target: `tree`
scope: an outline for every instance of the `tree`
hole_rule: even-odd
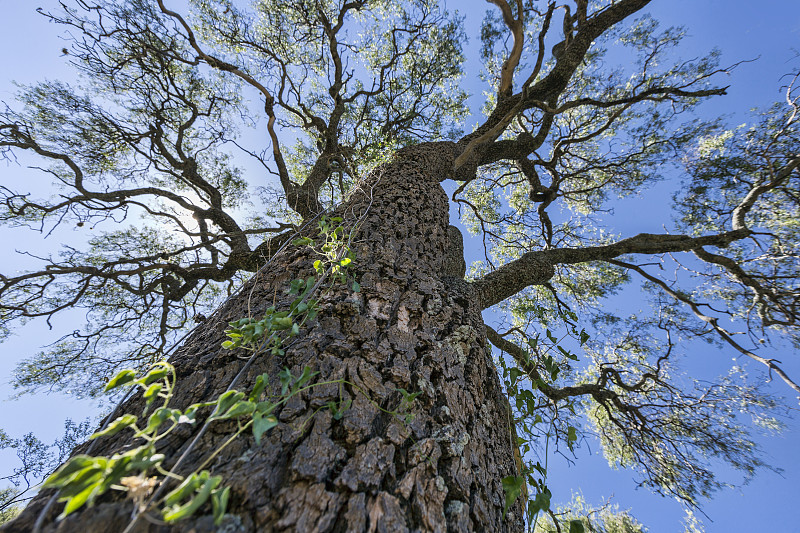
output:
[[[559,509],[558,513],[553,512],[547,521],[541,520],[537,523],[535,531],[539,533],[555,533],[559,531],[573,531],[582,527],[584,531],[595,533],[646,533],[647,529],[641,524],[627,511],[620,511],[617,506],[605,505],[598,509],[594,509],[589,506],[581,495],[574,495],[572,500],[566,508]],[[581,526],[572,525],[575,522],[579,522]]]
[[[611,462],[639,469],[642,484],[693,504],[721,486],[710,465],[720,458],[748,476],[764,464],[739,417],[745,413],[771,424],[772,399],[737,369],[713,384],[679,382],[674,362],[681,338],[711,338],[761,363],[795,390],[800,389],[768,353],[773,337],[796,343],[798,156],[795,92],[787,89],[788,112],[773,109],[753,128],[727,131],[718,123],[679,120],[702,99],[726,93],[713,85],[717,57],[668,62],[681,32],[660,29],[647,17],[630,22],[648,0],[548,4],[496,0],[482,27],[482,57],[493,94],[472,132],[463,135],[457,124],[468,114],[460,81],[463,36],[458,19],[428,0],[405,2],[262,1],[247,9],[236,3],[191,1],[191,17],[161,1],[75,2],[45,16],[71,29],[69,55],[86,80],[79,87],[50,81],[22,89],[20,103],[0,114],[0,144],[6,157],[37,157],[60,191],[47,200],[4,186],[4,222],[48,232],[66,224],[94,231],[84,246],[66,247],[37,270],[0,277],[3,328],[37,316],[51,320],[66,309],[87,309],[87,326],[21,365],[15,377],[20,388],[68,387],[92,396],[125,365],[146,369],[197,323],[171,359],[140,379],[146,394],[130,396],[103,427],[110,432],[77,450],[89,457],[112,457],[161,434],[158,446],[107,471],[86,469],[88,490],[60,494],[90,501],[58,523],[54,491],[43,491],[5,531],[147,528],[159,516],[149,503],[175,488],[163,471],[197,481],[196,506],[177,530],[208,530],[216,519],[241,530],[404,530],[522,530],[525,520],[550,507],[544,467],[514,459],[549,438],[572,448],[583,431],[597,433]],[[675,201],[679,232],[619,237],[604,231],[603,209],[654,181],[680,156],[689,176]],[[461,232],[449,223],[445,179],[458,183],[450,199],[465,210],[465,222],[483,235],[487,258],[466,279]],[[621,317],[607,313],[603,303],[633,277],[644,279],[656,310],[647,316]],[[258,216],[243,215],[249,202],[242,155],[276,178],[279,189],[261,188]],[[164,433],[131,432],[131,416],[147,410],[158,397],[171,405],[146,413],[172,429]],[[634,71],[608,69],[603,59],[616,48],[636,56]],[[483,323],[481,311],[494,307],[507,313],[501,332]],[[742,342],[719,323],[726,315],[748,331]],[[267,129],[265,141],[239,132],[251,123]],[[502,383],[485,340],[497,347]],[[578,414],[590,417],[582,430]]]

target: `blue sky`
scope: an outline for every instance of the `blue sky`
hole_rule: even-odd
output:
[[[698,57],[715,46],[723,52],[722,65],[759,57],[757,61],[744,64],[718,83],[731,85],[728,96],[714,99],[700,109],[709,116],[730,113],[732,125],[745,122],[748,108],[767,105],[778,99],[783,76],[799,65],[794,50],[800,50],[800,2],[789,0],[655,0],[647,10],[666,25],[686,25],[689,35],[680,51],[684,58]],[[763,531],[800,532],[795,506],[800,494],[800,422],[793,420],[782,435],[761,439],[767,461],[786,470],[782,476],[764,471],[745,488],[725,491],[703,507],[713,522],[706,522],[707,531]],[[655,533],[680,531],[683,511],[676,502],[655,496],[643,489],[636,491],[633,472],[609,470],[596,445],[591,445],[592,456],[585,445],[578,453],[577,463],[570,467],[559,457],[551,458],[549,479],[556,503],[569,500],[571,490],[581,490],[590,503],[599,504],[609,497],[623,508],[628,508]],[[35,7],[54,5],[51,0],[39,2],[3,0],[3,17],[0,21],[0,45],[5,52],[0,57],[0,100],[10,100],[15,89],[10,81],[28,82],[44,79],[69,79],[73,76],[60,52],[64,43],[57,37],[60,29],[35,13]],[[64,417],[82,419],[89,405],[62,395],[50,395],[0,403],[0,427],[16,437],[33,430],[47,442],[61,435]],[[0,347],[0,398],[6,398],[11,392],[6,383],[15,361],[75,326],[67,324],[64,330],[50,332],[43,324],[33,323]],[[649,229],[636,226],[642,211],[662,210],[659,199],[676,185],[672,182],[616,206],[615,230],[632,232],[660,230],[661,220]],[[448,5],[467,14],[467,30],[472,42],[466,70],[471,78],[467,79],[477,114],[483,88],[476,80],[479,15],[490,6],[481,0],[460,2],[448,1]],[[14,240],[26,234],[0,230],[5,256],[3,270],[25,267],[7,252],[24,244]],[[689,355],[708,361],[709,368],[724,369],[734,355],[728,352],[712,353],[706,346]],[[0,162],[0,183],[21,178],[22,173]],[[776,354],[796,376],[800,376],[800,364],[790,362],[798,354]],[[14,456],[0,451],[0,475],[14,466]],[[42,250],[56,248],[60,235],[40,244],[25,240]],[[782,383],[774,382],[772,392],[784,394]],[[467,252],[477,259],[481,254],[474,246]]]

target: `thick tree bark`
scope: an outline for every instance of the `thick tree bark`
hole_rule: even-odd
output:
[[[243,434],[215,459],[209,469],[233,489],[223,531],[521,531],[524,525],[519,501],[503,519],[502,477],[518,474],[513,452],[515,437],[510,426],[508,406],[486,345],[479,294],[457,275],[464,275],[452,229],[448,229],[448,200],[439,183],[453,167],[453,152],[445,143],[425,145],[401,153],[395,161],[374,172],[337,213],[349,228],[360,219],[352,244],[361,293],[340,285],[325,295],[318,318],[291,341],[284,357],[258,356],[238,389],[249,390],[257,375],[267,372],[275,385],[281,368],[288,367],[297,375],[306,364],[320,373],[316,381],[344,378],[357,385],[386,410],[396,409],[403,398],[397,388],[420,393],[410,408],[415,417],[409,424],[377,409],[362,393],[350,386],[327,385],[314,388],[286,404],[279,413],[280,422],[257,446],[250,434]],[[288,247],[259,272],[185,343],[173,360],[179,373],[174,406],[212,400],[223,392],[245,362],[220,347],[228,321],[250,315],[258,318],[269,305],[287,309],[292,297],[285,294],[291,280],[312,275],[314,255],[307,247]],[[57,505],[48,514],[43,531],[121,532],[130,521],[132,503],[109,497],[56,523]],[[235,431],[235,422],[215,422],[178,473],[190,472]],[[209,507],[172,529],[140,518],[134,531],[214,531]],[[187,446],[199,426],[184,425],[160,447],[171,465]],[[45,490],[5,532],[29,531],[51,493]],[[130,443],[130,431],[100,445],[96,453],[109,454]],[[353,405],[336,421],[325,404],[351,397]],[[142,401],[135,399],[125,407],[125,412],[139,413]]]

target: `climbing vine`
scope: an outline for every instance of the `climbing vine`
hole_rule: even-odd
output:
[[[418,394],[399,389],[402,399],[397,410],[387,410],[376,403],[358,386],[343,379],[313,382],[318,373],[305,366],[298,376],[285,367],[279,374],[280,393],[271,394],[268,374],[259,375],[249,393],[233,389],[238,377],[215,401],[195,403],[183,409],[172,408],[170,404],[176,384],[176,371],[168,361],[158,361],[141,377],[132,369],[122,370],[108,382],[105,391],[110,392],[127,386],[141,390],[144,406],[140,415],[124,414],[93,435],[91,439],[113,436],[125,430],[132,430],[141,444],[123,453],[106,456],[76,455],[45,480],[43,487],[58,489],[58,500],[65,503],[59,520],[86,505],[91,505],[108,490],[125,491],[134,502],[139,515],[152,507],[159,507],[163,522],[172,523],[190,517],[210,500],[215,524],[220,525],[225,515],[231,488],[223,486],[223,479],[206,468],[221,451],[245,432],[251,432],[257,446],[267,432],[279,424],[275,411],[292,398],[314,387],[333,384],[346,385],[358,390],[378,409],[408,422],[411,418],[410,406]],[[301,237],[293,241],[294,246],[308,246],[317,257],[313,264],[315,276],[290,281],[287,293],[295,297],[287,309],[267,308],[262,318],[246,317],[229,323],[223,348],[248,351],[250,360],[260,354],[283,357],[286,340],[300,334],[303,327],[317,316],[319,297],[314,297],[327,279],[332,280],[324,290],[343,284],[358,293],[360,286],[351,272],[354,256],[340,217],[323,217],[318,222],[319,238]],[[165,455],[158,453],[158,443],[182,424],[195,424],[203,410],[210,410],[203,427],[218,421],[235,420],[238,428],[192,472],[184,476],[175,473],[177,462],[170,472],[163,467]],[[335,419],[340,419],[352,402],[349,398],[329,402],[321,408],[329,409]],[[176,487],[159,499],[159,493],[172,479],[179,483]]]
[[[533,390],[547,388],[556,384],[562,371],[569,368],[570,361],[577,362],[580,358],[565,345],[569,338],[582,347],[590,338],[583,328],[579,332],[574,325],[578,318],[572,311],[566,310],[558,315],[567,328],[560,337],[547,326],[546,321],[542,323],[544,334],[528,335],[517,327],[517,333],[525,345],[524,353],[515,355],[513,364],[509,364],[504,357],[497,358],[510,406],[510,424],[517,428],[518,435],[512,446],[518,450],[518,475],[507,476],[501,480],[505,495],[504,514],[520,498],[522,498],[526,521],[532,531],[536,529],[536,524],[542,513],[553,514],[550,503],[553,495],[547,485],[547,461],[552,440],[563,440],[572,452],[578,440],[578,429],[570,424],[559,424],[559,408],[575,415],[575,404],[569,397],[556,406],[555,415],[547,419],[540,413],[550,411],[544,409],[550,401],[534,394]],[[544,443],[543,463],[539,460],[522,460],[532,451],[534,439]],[[569,533],[584,533],[584,526],[578,519],[569,523]]]

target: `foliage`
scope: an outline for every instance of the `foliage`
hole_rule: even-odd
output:
[[[58,500],[65,503],[59,520],[86,505],[92,506],[97,499],[110,490],[127,492],[140,514],[157,504],[164,522],[170,523],[189,518],[210,501],[215,525],[222,525],[230,495],[230,487],[222,486],[223,478],[205,469],[221,451],[249,429],[257,446],[265,434],[278,425],[276,410],[295,397],[315,387],[330,385],[347,385],[359,391],[379,410],[409,422],[412,414],[406,412],[418,394],[399,389],[402,399],[397,410],[387,410],[369,398],[359,386],[344,379],[321,381],[315,379],[319,373],[306,366],[297,377],[286,367],[279,374],[279,387],[270,387],[269,374],[258,375],[249,394],[234,389],[241,375],[236,376],[225,391],[214,401],[191,404],[182,410],[168,407],[175,391],[177,374],[169,361],[158,361],[140,378],[134,369],[123,369],[105,385],[104,392],[131,386],[140,389],[144,405],[141,416],[126,413],[109,422],[89,439],[108,438],[130,429],[140,445],[126,447],[126,451],[110,456],[74,455],[44,481],[41,487],[58,489]],[[292,281],[287,292],[297,296],[286,311],[276,311],[274,306],[267,309],[263,319],[244,318],[231,322],[222,347],[231,350],[249,350],[249,359],[268,354],[276,358],[283,355],[283,342],[300,333],[300,328],[317,315],[316,292],[329,277],[331,282],[327,288],[348,282],[347,270],[355,258],[346,241],[342,218],[321,216],[318,225],[319,233],[325,239],[317,251],[312,238],[304,237],[293,241],[296,246],[308,246],[324,258],[313,263],[317,276]],[[235,420],[238,428],[223,444],[215,448],[197,469],[186,475],[178,475],[180,460],[167,471],[162,466],[166,456],[158,452],[158,442],[166,438],[181,424],[195,424],[203,411],[210,409],[201,431],[182,456],[187,456],[211,422]],[[326,406],[339,420],[352,403],[349,399],[328,402]],[[181,483],[161,498],[157,498],[174,478]],[[358,291],[358,282],[352,281],[351,289]]]
[[[0,111],[0,154],[10,162],[32,162],[51,183],[43,193],[27,187],[26,179],[0,187],[0,222],[14,230],[60,235],[70,228],[79,236],[49,256],[29,255],[29,270],[0,275],[0,335],[30,320],[60,321],[70,310],[85,313],[86,325],[19,364],[13,385],[31,393],[45,387],[96,396],[108,378],[141,388],[149,418],[121,417],[102,431],[133,431],[141,445],[113,457],[78,456],[49,478],[73,511],[111,488],[148,497],[161,463],[155,444],[180,423],[191,423],[200,409],[213,409],[204,422],[233,419],[257,441],[276,423],[271,413],[287,396],[314,385],[315,375],[282,373],[279,386],[262,377],[249,394],[232,387],[213,402],[178,411],[168,406],[175,382],[164,352],[285,245],[308,246],[316,259],[308,276],[289,281],[292,305],[231,322],[225,347],[246,359],[267,352],[276,358],[318,313],[316,293],[328,280],[359,292],[350,245],[356,230],[322,213],[377,176],[383,164],[447,165],[436,179],[458,181],[452,197],[465,225],[483,238],[484,261],[473,266],[470,282],[478,307],[503,313],[486,335],[495,349],[522,455],[517,475],[504,477],[505,509],[525,497],[529,523],[551,511],[546,458],[551,452],[572,453],[586,439],[598,439],[611,465],[635,469],[639,483],[694,506],[728,483],[714,473],[720,461],[749,477],[765,465],[750,433],[754,422],[777,430],[779,405],[762,381],[738,365],[710,381],[686,379],[680,359],[695,339],[710,341],[757,363],[799,393],[800,387],[772,355],[787,341],[800,347],[798,307],[798,94],[794,82],[786,88],[785,101],[737,128],[696,118],[702,100],[724,94],[717,50],[690,60],[680,59],[682,28],[663,28],[641,12],[646,0],[533,2],[494,0],[481,29],[482,79],[489,93],[470,133],[460,131],[467,116],[462,21],[433,0],[340,2],[303,0],[243,2],[190,0],[184,14],[162,1],[70,1],[45,17],[69,30],[68,58],[83,77],[75,83],[48,81],[21,87],[16,101]],[[664,233],[628,235],[613,224],[612,209],[678,171],[685,178],[671,205],[675,221],[663,220]],[[224,511],[224,481],[200,468],[162,502],[166,521],[190,514],[211,498],[218,519]],[[621,298],[640,290],[650,307],[645,311],[619,310]],[[35,438],[13,442],[2,433],[4,445],[37,454],[45,449]],[[641,525],[601,514],[601,528],[636,531]],[[566,525],[571,530],[593,527],[582,504]],[[24,471],[44,475],[46,461],[24,457]],[[400,389],[405,406],[418,394]],[[338,417],[348,405],[326,405]]]
[[[196,61],[195,43],[179,29],[179,18],[169,16],[154,2],[135,0],[125,3],[106,1],[94,6],[79,2],[47,17],[73,30],[69,58],[84,77],[73,85],[49,81],[20,88],[17,106],[0,111],[0,154],[11,161],[26,151],[41,158],[59,193],[49,198],[0,186],[0,222],[48,234],[75,228],[86,246],[66,246],[56,257],[38,258],[39,266],[24,274],[0,277],[0,332],[8,332],[7,325],[39,316],[50,320],[70,309],[86,309],[87,324],[18,366],[15,385],[30,392],[50,385],[81,395],[98,395],[101,382],[133,362],[142,368],[159,359],[168,346],[237,287],[245,273],[254,272],[296,229],[297,217],[289,207],[308,213],[298,202],[310,202],[315,211],[325,202],[335,202],[392,148],[457,135],[465,94],[455,84],[460,75],[462,33],[457,20],[428,0],[347,4],[340,14],[336,2],[309,4],[303,1],[256,4],[249,14],[230,2],[193,2],[195,30],[218,55],[204,57],[218,68],[233,61],[242,65],[234,77]],[[267,94],[268,125],[298,136],[298,145],[283,156],[276,137],[271,138],[278,157],[251,148],[254,126],[261,125],[248,105],[246,88]],[[279,175],[280,193],[270,184],[252,199],[244,171],[249,164],[251,174]],[[242,215],[243,209],[271,214],[267,218]],[[89,379],[86,367],[103,380]],[[266,183],[252,176],[249,183]]]
[[[17,490],[9,486],[8,488],[0,489],[0,525],[10,521],[16,517],[22,510],[22,506],[15,504],[11,504],[14,500],[17,494]]]
[[[22,509],[23,503],[34,496],[39,481],[65,461],[73,449],[91,434],[91,421],[88,419],[78,424],[68,418],[65,422],[63,435],[50,444],[45,444],[32,432],[18,439],[11,438],[0,428],[0,450],[14,450],[20,464],[9,473],[5,473],[0,481],[13,485],[0,490],[0,516],[5,521],[10,520]]]
[[[606,504],[599,508],[591,508],[581,495],[573,495],[573,499],[566,505],[560,508],[545,519],[539,521],[533,531],[536,533],[577,532],[606,533],[647,533],[647,528],[640,523],[626,510],[620,511],[616,505]]]

